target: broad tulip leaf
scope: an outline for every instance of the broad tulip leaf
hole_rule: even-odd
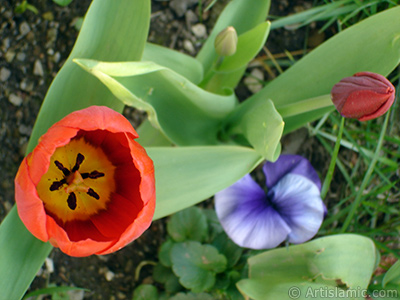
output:
[[[167,224],[167,229],[168,233],[174,241],[178,242],[182,242],[187,240],[191,240],[200,242],[204,242],[208,237],[208,225],[206,216],[202,212],[200,208],[196,207],[190,207],[186,209],[178,212],[171,216],[171,217]]]
[[[220,66],[216,68],[216,71],[221,72],[229,72],[234,71],[246,65],[257,55],[264,45],[268,36],[270,27],[270,22],[264,22],[239,36],[238,39],[237,50],[235,54],[231,56],[224,57],[224,58]]]
[[[236,29],[238,36],[250,30],[266,20],[269,10],[270,4],[270,0],[233,0],[228,4],[220,15],[209,37],[199,52],[196,58],[203,64],[204,72],[206,75],[211,69],[218,56],[215,50],[214,45],[215,37],[228,26],[232,26]]]
[[[205,91],[177,73],[171,70],[151,62],[137,62],[109,63],[86,60],[75,60],[79,64],[103,82],[111,91],[117,97],[125,104],[146,111],[153,126],[158,129],[170,140],[178,145],[201,145],[218,143],[218,133],[222,121],[233,109],[236,105],[236,99],[234,94],[226,96],[218,95]]]
[[[93,105],[105,105],[121,112],[123,108],[123,104],[115,100],[111,93],[95,78],[83,70],[71,60],[77,57],[111,61],[140,60],[147,37],[150,17],[150,0],[141,1],[121,0],[110,1],[94,0],[89,9],[75,45],[67,61],[57,75],[50,87],[45,98],[31,136],[27,150],[27,153],[31,151],[37,143],[39,137],[46,132],[51,125],[73,111]],[[49,244],[41,242],[31,235],[19,219],[15,206],[2,223],[0,227],[0,284],[1,298],[17,300],[22,297],[52,248]]]
[[[400,261],[397,261],[394,265],[393,264],[389,270],[388,270],[383,279],[382,284],[384,287],[388,284],[390,283],[395,284],[399,284],[400,286]]]
[[[151,61],[155,63],[170,69],[174,71],[182,76],[186,78],[195,84],[198,84],[203,78],[203,67],[199,61],[192,57],[180,52],[165,47],[150,43],[146,43],[143,54],[142,59],[144,61]]]
[[[278,112],[281,106],[316,97],[330,93],[331,87],[345,77],[351,76],[355,73],[362,71],[368,71],[378,73],[386,76],[400,63],[400,7],[395,7],[370,17],[337,34],[304,57],[282,74],[267,85],[259,92],[250,97],[246,102],[254,103],[268,98],[273,100]],[[284,119],[286,126],[291,131],[321,116],[329,110],[329,108],[302,114],[300,118],[291,117]]]
[[[245,279],[238,282],[237,286],[242,293],[255,300],[268,299],[287,299],[289,293],[297,293],[296,299],[324,299],[323,294],[312,294],[313,291],[322,290],[344,293],[346,289],[365,290],[368,286],[370,279],[375,267],[376,251],[374,244],[369,238],[352,234],[345,234],[320,238],[307,243],[268,251],[252,257],[248,260],[249,266],[249,279]],[[360,292],[354,299],[364,299]],[[345,289],[340,289],[344,285]]]
[[[266,159],[270,161],[274,161],[278,158],[280,151],[280,141],[284,126],[282,118],[273,105],[272,101],[265,99],[262,101],[258,101],[256,106],[252,105],[247,105],[246,101],[242,103],[236,109],[228,119],[224,127],[225,127],[229,136],[236,135],[243,135],[249,143],[253,146],[256,151]]]
[[[217,249],[210,245],[203,245],[198,242],[192,241],[182,243],[178,243],[173,246],[170,253],[172,264],[172,268],[174,272],[179,278],[179,282],[185,287],[196,293],[202,292],[213,287],[215,283],[215,274],[222,272],[226,269],[227,261],[225,257],[219,253]]]
[[[156,184],[156,192],[157,204],[154,219],[158,219],[166,216],[198,203],[212,196],[217,192],[231,185],[248,173],[252,171],[262,160],[261,156],[251,148],[232,146],[198,146],[194,147],[150,147],[146,148],[147,153],[153,160],[155,168]]]

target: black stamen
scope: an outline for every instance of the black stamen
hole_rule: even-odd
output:
[[[68,206],[71,210],[75,210],[77,206],[76,196],[75,193],[71,192],[68,197],[67,202]]]
[[[96,199],[97,200],[99,200],[100,196],[92,189],[90,187],[87,193],[88,195]]]
[[[70,171],[61,164],[63,163],[60,163],[60,162],[56,160],[55,162],[54,162],[58,169],[59,169],[63,172],[64,176],[68,176],[70,173]]]
[[[83,179],[89,178],[94,179],[102,177],[106,176],[105,175],[105,174],[101,172],[99,172],[95,170],[90,173],[82,173],[81,175]]]
[[[89,175],[89,178],[94,179],[98,178],[106,176],[105,175],[105,174],[101,172],[99,172],[95,170],[96,171],[92,171]]]
[[[76,160],[76,162],[74,166],[71,171],[74,172],[78,170],[85,157],[80,153],[78,153]]]
[[[50,191],[55,191],[59,189],[60,189],[63,184],[66,184],[66,180],[65,178],[59,181],[54,181],[50,187]]]

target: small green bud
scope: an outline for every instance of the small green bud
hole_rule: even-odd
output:
[[[217,53],[221,56],[229,56],[233,55],[236,51],[238,39],[236,31],[234,27],[230,26],[229,26],[218,34],[215,40],[214,46]]]

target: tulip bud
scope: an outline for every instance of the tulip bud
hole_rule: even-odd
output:
[[[395,89],[391,82],[383,76],[379,74],[368,72],[360,72],[355,74],[351,77],[346,77],[332,87],[331,93],[332,101],[336,108],[343,117],[350,118],[355,118],[361,121],[367,121],[378,117],[384,114],[390,107],[393,103],[395,98]]]
[[[216,51],[218,55],[223,56],[229,56],[233,55],[236,51],[237,44],[238,40],[237,34],[235,28],[231,26],[229,26],[218,34],[215,40],[214,46]]]

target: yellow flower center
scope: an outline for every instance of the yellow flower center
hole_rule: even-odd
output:
[[[96,147],[87,142],[82,138],[73,139],[66,145],[57,149],[51,157],[49,169],[42,177],[36,188],[40,198],[44,203],[47,213],[56,217],[64,223],[69,221],[78,220],[87,220],[92,216],[107,208],[107,204],[116,187],[114,177],[116,167],[112,164],[104,152],[100,147]]]

